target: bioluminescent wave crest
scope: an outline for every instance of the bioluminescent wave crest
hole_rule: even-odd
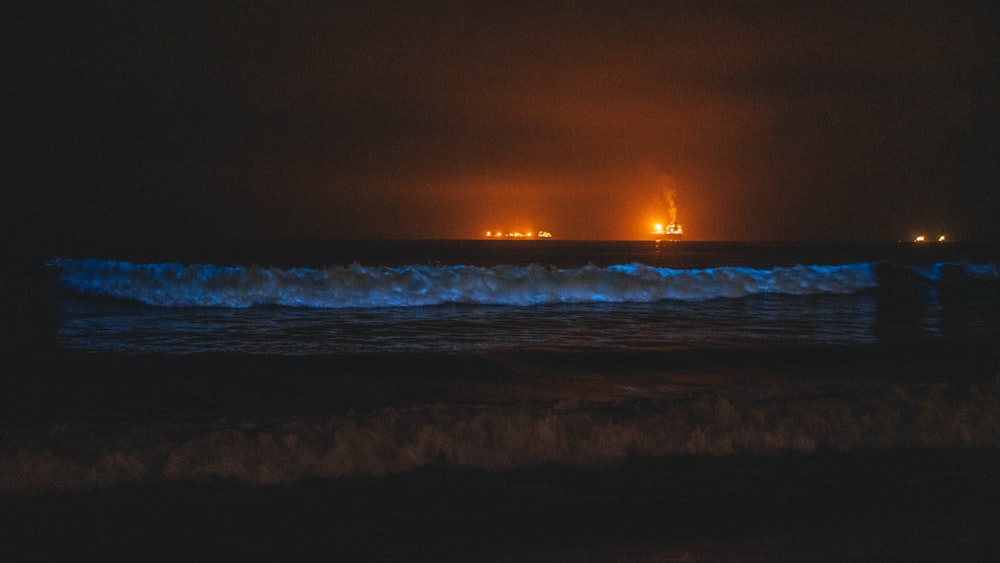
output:
[[[604,267],[588,266],[564,269],[534,265],[524,266],[501,265],[492,267],[415,265],[394,267],[356,265],[321,269],[194,265],[171,263],[137,264],[128,262],[88,259],[57,259],[49,263],[61,269],[61,281],[66,288],[85,294],[135,301],[151,305],[171,307],[218,307],[241,308],[266,305],[320,308],[406,307],[446,304],[531,305],[573,303],[642,303],[668,300],[699,301],[763,294],[850,294],[878,286],[874,263],[860,263],[832,266],[814,265],[763,269],[728,267],[693,270],[679,270],[632,264]]]

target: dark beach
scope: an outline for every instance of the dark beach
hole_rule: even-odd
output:
[[[506,472],[429,468],[411,474],[308,482],[282,486],[248,487],[229,482],[153,484],[3,499],[4,542],[11,561],[156,560],[442,560],[465,561],[538,560],[653,561],[940,560],[990,561],[1000,555],[1000,508],[997,478],[1000,459],[995,450],[937,449],[806,456],[794,455],[658,459],[627,463],[615,468],[593,469],[558,466]]]
[[[1000,555],[1000,453],[997,448],[972,445],[800,452],[765,451],[709,455],[628,456],[593,465],[550,463],[521,467],[461,467],[442,459],[409,471],[325,478],[280,476],[275,484],[248,483],[240,472],[231,478],[168,478],[159,459],[137,476],[119,475],[119,482],[47,481],[40,490],[6,490],[3,494],[3,542],[14,561],[143,559],[148,560],[596,560],[601,561],[992,560]],[[4,405],[5,454],[19,447],[84,459],[138,428],[178,433],[235,428],[255,436],[289,427],[288,422],[339,413],[355,416],[448,401],[474,409],[563,407],[623,416],[648,403],[732,393],[783,396],[789,405],[820,388],[891,385],[896,393],[945,385],[952,395],[983,394],[988,413],[997,414],[997,354],[948,344],[918,346],[825,347],[789,352],[736,351],[642,354],[551,354],[522,352],[481,357],[417,355],[363,357],[131,356],[62,353],[29,360],[8,358],[4,396],[20,398]]]

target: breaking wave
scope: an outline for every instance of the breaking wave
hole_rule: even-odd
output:
[[[61,269],[61,283],[68,289],[85,294],[128,300],[164,307],[218,307],[241,308],[265,305],[322,308],[426,306],[444,304],[532,305],[570,303],[637,303],[670,300],[699,301],[721,298],[736,298],[757,294],[850,294],[879,286],[876,264],[810,265],[764,269],[737,267],[677,270],[634,263],[607,267],[588,266],[566,269],[531,266],[498,265],[493,267],[416,265],[393,267],[355,265],[325,269],[192,265],[173,263],[138,264],[127,262],[90,259],[57,259],[48,263]]]
[[[424,405],[384,408],[365,413],[256,420],[220,420],[213,423],[146,422],[140,423],[60,421],[48,428],[6,429],[16,447],[0,450],[0,492],[65,490],[164,480],[230,479],[250,485],[291,483],[302,479],[407,473],[430,465],[505,470],[553,464],[606,467],[637,457],[700,455],[726,456],[753,453],[812,453],[907,448],[962,447],[1000,447],[1000,391],[995,380],[973,388],[941,384],[901,385],[856,383],[833,394],[804,394],[788,398],[748,396],[738,392],[705,393],[663,402],[626,402],[604,406],[574,402],[545,405]]]

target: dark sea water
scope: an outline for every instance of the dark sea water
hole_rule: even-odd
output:
[[[212,559],[244,558],[669,560],[990,558],[1000,554],[1000,284],[1000,247],[974,244],[778,244],[528,241],[356,241],[328,243],[273,243],[190,248],[129,248],[75,255],[8,258],[3,275],[5,326],[0,492],[8,501],[5,516],[23,523],[6,537],[29,559],[84,559],[123,555],[185,560],[192,550]]]

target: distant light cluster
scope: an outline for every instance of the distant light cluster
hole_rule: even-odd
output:
[[[496,231],[486,231],[485,237],[493,239],[500,238],[525,239],[540,238],[552,238],[552,234],[549,232],[544,230],[540,230],[535,233],[530,231],[522,232],[505,232],[501,230]]]

